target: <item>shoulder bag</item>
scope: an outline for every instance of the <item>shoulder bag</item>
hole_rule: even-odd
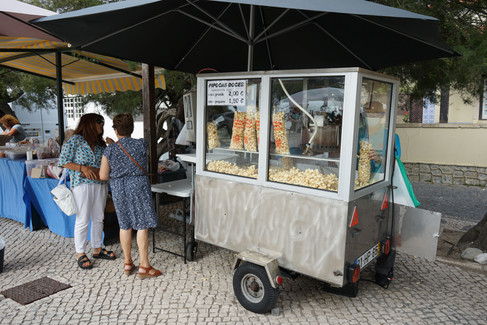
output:
[[[143,167],[139,165],[136,161],[125,149],[120,143],[119,141],[116,142],[129,158],[138,166],[151,181],[152,184],[152,180],[151,176],[153,176],[154,175],[149,175]]]
[[[53,200],[64,213],[69,216],[77,213],[78,211],[77,206],[72,193],[70,189],[68,189],[65,183],[67,173],[67,169],[65,167],[62,174],[60,178],[57,186],[50,191],[54,195]],[[64,184],[62,183],[64,180]]]

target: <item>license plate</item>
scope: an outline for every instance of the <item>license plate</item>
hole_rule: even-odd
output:
[[[360,267],[362,269],[378,256],[380,253],[380,243],[378,243],[373,247],[371,248],[358,258],[355,260],[355,264],[358,264]]]

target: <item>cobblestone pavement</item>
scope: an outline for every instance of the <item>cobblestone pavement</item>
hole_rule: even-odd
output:
[[[487,272],[475,272],[438,262],[432,262],[398,253],[396,260],[394,281],[387,290],[365,279],[373,279],[373,272],[365,271],[362,275],[359,296],[352,298],[332,294],[322,291],[322,282],[302,275],[294,280],[285,277],[275,312],[264,315],[255,314],[244,309],[238,302],[233,292],[231,267],[235,256],[228,250],[200,243],[196,261],[184,264],[182,258],[161,252],[149,255],[154,266],[163,270],[163,274],[160,278],[140,280],[134,275],[127,277],[122,272],[123,260],[119,258],[115,261],[95,260],[95,267],[91,270],[80,270],[76,264],[73,249],[73,239],[61,237],[50,232],[47,228],[32,232],[19,223],[8,219],[0,218],[0,235],[6,239],[4,271],[0,275],[0,291],[46,276],[73,287],[24,306],[0,295],[0,324],[243,324],[485,324],[487,312]],[[157,242],[175,251],[181,240],[165,233],[156,236]],[[115,241],[106,247],[121,256],[121,246]]]

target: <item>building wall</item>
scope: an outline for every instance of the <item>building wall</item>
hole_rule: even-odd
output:
[[[74,130],[77,126],[81,115],[85,114],[88,113],[96,113],[101,115],[105,118],[104,132],[103,137],[109,137],[115,140],[117,139],[113,129],[113,122],[112,118],[105,113],[100,107],[91,102],[82,108],[81,114],[77,116],[67,118],[66,128],[72,129]],[[134,131],[132,134],[132,138],[143,138],[144,134],[143,121],[141,116],[136,116],[138,117],[134,117]]]
[[[451,92],[449,109],[448,120],[449,123],[472,123],[478,121],[479,111],[479,99],[474,99],[471,104],[466,104],[461,97],[459,93],[452,90]],[[439,112],[439,105],[438,110]]]
[[[487,186],[487,145],[485,145],[487,137],[487,120],[479,119],[481,104],[481,99],[471,98],[471,103],[466,103],[457,91],[451,90],[448,117],[448,123],[439,123],[440,108],[439,104],[435,104],[434,120],[433,124],[417,123],[404,123],[400,114],[396,121],[396,133],[400,136],[401,148],[401,160],[405,165],[410,180],[436,183],[440,184],[469,185]]]
[[[479,98],[470,98],[470,103],[466,103],[459,92],[451,89],[449,102],[448,123],[452,124],[457,123],[466,123],[470,124],[475,123],[487,123],[487,120],[479,121],[479,116],[480,102]],[[439,124],[440,112],[440,106],[438,102],[435,106],[435,117],[434,122]]]
[[[396,131],[400,138],[402,155],[400,159],[404,162],[409,162],[435,164],[487,167],[487,145],[485,145],[485,139],[487,139],[487,125],[469,124],[409,124],[397,124]]]
[[[400,138],[401,146],[401,161],[405,164],[410,180],[415,181],[426,181],[435,183],[460,185],[462,184],[487,186],[487,146],[484,141],[487,137],[487,125],[482,123],[472,124],[402,124],[397,124],[396,131]]]

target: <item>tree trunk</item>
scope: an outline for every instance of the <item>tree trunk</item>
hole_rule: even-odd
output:
[[[6,114],[10,114],[14,116],[16,116],[15,114],[8,103],[4,102],[5,103],[0,103],[0,117]]]
[[[450,89],[449,85],[441,87],[440,113],[440,123],[448,123],[449,102],[450,93]]]
[[[466,232],[460,239],[457,244],[458,247],[464,249],[468,247],[477,248],[483,251],[487,251],[487,213],[480,222],[475,226]]]
[[[412,103],[410,112],[409,113],[409,121],[407,122],[414,123],[422,123],[423,105],[423,101],[421,100],[414,100]]]

